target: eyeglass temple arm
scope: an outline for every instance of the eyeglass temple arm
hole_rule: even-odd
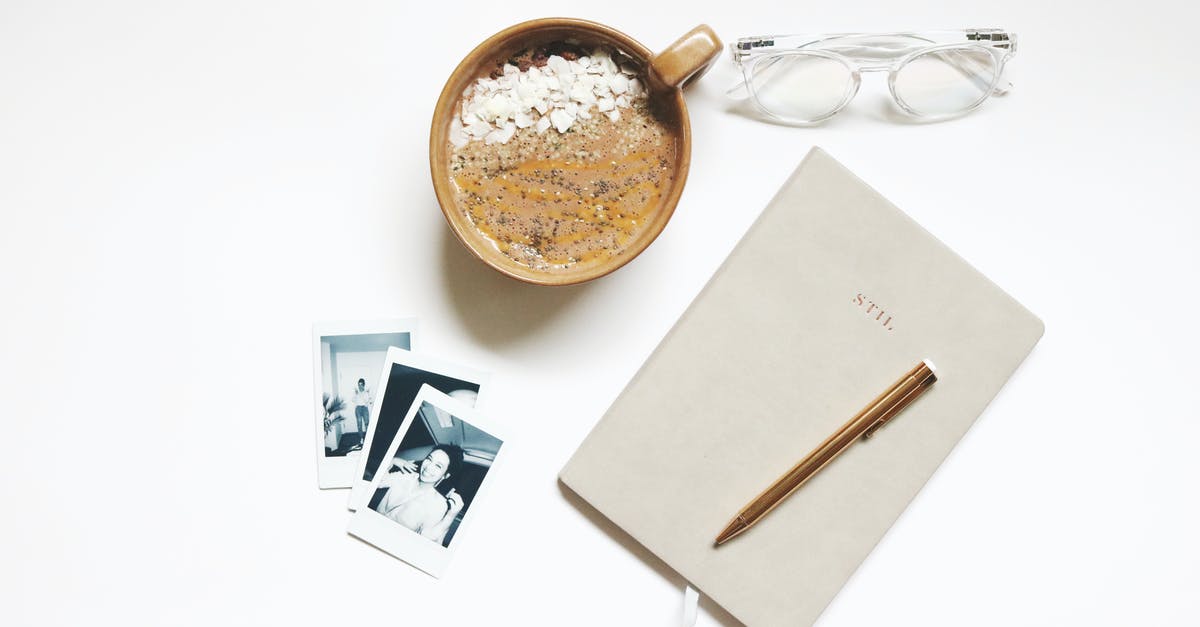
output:
[[[950,50],[954,53],[949,60],[952,65],[970,81],[980,83],[979,78],[988,74],[991,69],[981,64],[969,55],[957,50]],[[999,96],[1006,95],[1013,87],[1012,82],[1006,79],[1002,73],[992,90],[993,94]],[[1004,65],[1002,61],[999,72],[1003,72]]]
[[[732,59],[734,63],[741,72],[737,82],[725,91],[726,97],[743,98],[749,98],[749,92],[743,62],[742,41],[737,41],[729,44],[729,49],[732,55]]]
[[[1001,75],[996,85],[993,89],[993,95],[1005,96],[1013,87],[1013,83],[1003,75],[1007,60],[1016,53],[1018,41],[1017,35],[1002,29],[992,29],[969,29],[966,33],[967,40],[978,42],[992,42],[992,46],[1005,49],[1009,51],[1000,59],[1000,69]],[[979,65],[972,61],[976,70]]]

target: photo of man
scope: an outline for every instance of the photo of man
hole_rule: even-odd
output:
[[[366,434],[369,423],[370,410],[373,399],[372,393],[367,389],[365,379],[359,377],[357,384],[352,400],[355,407],[355,415],[358,433]]]
[[[407,351],[411,349],[416,321],[412,319],[318,322],[313,324],[312,347],[314,371],[313,389],[317,429],[317,478],[320,489],[352,488],[361,462],[370,424],[372,408],[375,400],[375,390],[382,375],[389,350],[394,349]]]
[[[375,391],[368,387],[368,381],[377,382],[382,371],[388,348],[394,346],[406,349],[411,345],[411,334],[407,332],[393,333],[321,334],[317,339],[317,356],[320,361],[319,380],[322,398],[329,397],[324,407],[322,444],[325,458],[354,457],[353,465],[357,464],[357,458],[366,442]],[[329,487],[346,487],[351,478],[340,478]]]

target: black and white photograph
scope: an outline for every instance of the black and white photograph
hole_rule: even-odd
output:
[[[369,425],[362,448],[365,452],[357,458],[358,467],[349,504],[350,510],[356,510],[368,504],[372,496],[370,485],[387,458],[386,451],[399,432],[409,409],[421,388],[427,385],[453,398],[467,406],[478,406],[483,394],[488,375],[476,370],[410,351],[394,349],[388,351],[375,395],[376,401],[368,421]]]
[[[370,417],[389,348],[411,349],[416,326],[414,319],[316,323],[313,329],[314,384],[317,424],[318,482],[320,488],[348,488],[352,486],[354,476],[370,425]]]
[[[434,576],[440,576],[448,563],[455,541],[465,529],[469,514],[472,521],[485,485],[490,482],[504,443],[493,425],[472,408],[428,385],[423,385],[405,415],[400,429],[385,451],[386,460],[369,484],[371,497],[367,507],[360,508],[351,520],[350,533]]]

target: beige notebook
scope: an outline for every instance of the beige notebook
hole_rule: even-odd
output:
[[[824,152],[813,149],[567,464],[559,477],[569,487],[733,615],[749,625],[804,625],[813,623],[1038,341],[1044,329],[1040,320]],[[752,529],[717,549],[713,538],[743,506],[915,364],[926,357],[937,365],[939,382],[872,438],[854,445]]]

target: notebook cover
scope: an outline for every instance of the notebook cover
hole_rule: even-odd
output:
[[[812,150],[561,471],[561,481],[738,619],[749,625],[801,625],[812,624],[1043,335],[1041,321],[823,151]],[[745,504],[924,357],[936,363],[939,382],[870,440],[855,444],[747,533],[716,549],[712,539]]]

